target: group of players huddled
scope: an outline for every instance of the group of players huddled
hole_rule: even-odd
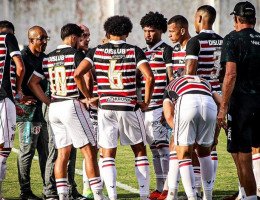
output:
[[[205,4],[196,10],[194,23],[197,36],[191,37],[188,30],[188,21],[184,16],[176,15],[167,21],[163,14],[156,12],[149,12],[139,20],[147,46],[142,49],[137,46],[128,44],[126,40],[132,29],[132,23],[128,17],[116,15],[108,18],[104,23],[105,39],[95,48],[89,49],[90,33],[86,26],[71,23],[64,25],[61,29],[62,44],[49,54],[44,54],[49,38],[45,30],[39,26],[32,26],[28,32],[29,45],[20,52],[14,33],[14,26],[9,21],[0,21],[0,104],[1,110],[0,147],[0,192],[2,200],[2,185],[6,169],[6,161],[12,149],[16,122],[18,126],[20,150],[18,161],[18,173],[21,192],[20,199],[34,200],[41,199],[33,194],[30,184],[30,167],[36,149],[38,150],[41,173],[43,180],[43,197],[50,200],[87,199],[104,200],[103,189],[105,185],[110,200],[117,200],[116,181],[117,172],[115,160],[118,141],[122,145],[130,145],[135,157],[134,164],[141,200],[178,200],[178,184],[181,178],[188,200],[200,199],[209,200],[213,199],[213,189],[218,163],[216,147],[221,126],[226,130],[228,138],[228,151],[231,152],[237,167],[239,179],[239,195],[229,199],[257,199],[260,192],[260,141],[253,131],[244,133],[253,135],[244,137],[239,134],[243,128],[235,124],[236,116],[231,126],[231,114],[226,125],[227,104],[234,88],[228,78],[234,68],[225,68],[233,62],[238,64],[236,57],[241,58],[242,54],[236,55],[231,49],[233,43],[237,45],[235,32],[250,28],[250,37],[254,38],[255,52],[260,53],[259,45],[260,35],[253,29],[255,24],[255,8],[250,2],[239,2],[233,10],[235,30],[228,35],[224,39],[213,31],[212,27],[216,17],[216,10],[211,6]],[[74,179],[76,152],[76,148],[79,148],[84,157],[83,166],[83,196],[78,193]],[[150,174],[146,146],[151,150],[153,167],[156,178],[156,189],[150,193]],[[172,44],[166,44],[161,37],[167,30]],[[249,70],[259,73],[253,67]],[[223,89],[220,89],[224,78]],[[243,163],[249,158],[250,162]],[[258,94],[257,88],[254,92]]]

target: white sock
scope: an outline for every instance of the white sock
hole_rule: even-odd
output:
[[[140,197],[142,197],[143,198],[148,196],[149,194],[150,179],[149,168],[149,164],[147,156],[142,156],[140,157],[136,157],[135,160],[135,173],[138,181],[140,193]]]
[[[83,181],[83,191],[90,189],[89,180],[86,173],[86,169],[85,165],[86,167],[85,163],[85,159],[83,159],[82,167]]]
[[[179,167],[182,180],[182,181],[185,191],[186,194],[189,200],[190,197],[191,199],[196,197],[195,186],[194,174],[192,164],[191,159],[186,159],[182,160],[179,160]]]
[[[161,165],[160,156],[159,152],[155,145],[151,145],[151,150],[153,157],[153,163],[156,179],[156,189],[160,192],[162,192],[164,184],[164,178],[162,169]]]
[[[242,194],[240,182],[238,180],[238,187],[239,191],[238,195],[238,199],[242,199]]]
[[[92,192],[93,190],[94,199],[97,200],[103,200],[103,195],[102,193],[103,185],[100,177],[93,177],[95,178],[90,178],[89,181],[91,188]]]
[[[204,195],[203,199],[206,198],[208,200],[212,199],[213,181],[213,168],[212,163],[211,156],[206,156],[208,157],[198,157],[200,164],[201,169],[202,187],[203,187]]]
[[[218,164],[218,156],[217,151],[212,151],[211,153],[211,157],[213,168],[213,188],[214,186],[214,185],[216,177],[217,170]]]
[[[69,200],[69,196],[68,193],[60,193],[59,195],[58,193],[59,199],[60,200]]]
[[[102,172],[104,181],[107,189],[108,195],[110,199],[117,199],[116,184],[116,176],[117,176],[115,164],[115,159],[110,157],[106,157],[108,158],[103,158],[102,165]]]
[[[158,144],[157,142],[156,146],[160,155],[160,160],[162,171],[162,173],[164,180],[165,181],[168,175],[169,167],[169,145],[168,141],[158,141]]]
[[[178,198],[178,189],[173,189],[169,188],[166,200],[177,200]]]
[[[103,157],[100,153],[100,156],[98,162],[99,169],[100,173],[100,177],[101,177],[102,184],[104,184],[104,182],[102,174],[102,167]]]
[[[56,183],[57,191],[58,194],[65,194],[63,195],[67,196],[65,195],[69,193],[68,189],[68,185],[67,180],[68,182],[67,178],[58,178],[60,179],[56,179]]]
[[[177,152],[175,151],[171,151],[173,152],[170,152],[169,164],[168,181],[169,190],[173,189],[173,190],[177,189],[178,191],[179,182],[180,178],[179,163],[177,156]]]
[[[201,189],[202,185],[201,180],[201,175],[200,166],[193,166],[193,168],[195,179],[195,190],[198,195],[198,196],[202,197]]]
[[[256,154],[254,154],[252,155],[253,169],[254,174],[256,182],[258,195],[260,195],[260,153]]]

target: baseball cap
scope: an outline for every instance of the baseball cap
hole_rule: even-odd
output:
[[[255,17],[256,12],[255,9],[254,5],[247,1],[245,2],[240,2],[236,4],[232,13],[230,13],[230,15],[234,15],[242,17]]]

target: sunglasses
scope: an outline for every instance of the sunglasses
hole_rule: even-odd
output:
[[[50,39],[50,37],[46,36],[39,36],[41,37],[31,38],[29,39],[35,39],[41,41],[49,41]]]

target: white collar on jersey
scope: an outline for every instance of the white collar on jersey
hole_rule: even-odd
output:
[[[56,48],[59,49],[71,47],[70,45],[63,44],[61,45],[60,45]]]
[[[150,46],[147,46],[148,51],[151,51],[155,49],[159,46],[165,41],[162,40],[156,44],[151,48],[148,47]]]
[[[212,30],[206,30],[204,29],[200,31],[200,33],[204,32],[205,33],[213,33],[211,34],[216,33]]]
[[[127,42],[123,40],[122,40],[110,40],[109,43],[116,44],[122,44]]]

